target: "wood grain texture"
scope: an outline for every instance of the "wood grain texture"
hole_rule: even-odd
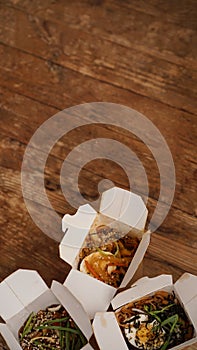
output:
[[[56,73],[56,80],[60,80],[59,68],[64,67],[81,73],[85,75],[143,95],[148,96],[184,110],[195,112],[194,97],[196,93],[196,88],[195,84],[196,72],[195,51],[187,51],[190,45],[196,46],[195,28],[183,28],[176,24],[170,24],[165,18],[156,18],[152,15],[133,9],[129,11],[124,6],[120,8],[120,3],[103,4],[103,6],[90,6],[89,2],[82,3],[78,2],[71,4],[59,4],[55,6],[50,0],[42,4],[34,2],[30,9],[25,3],[17,3],[17,8],[11,7],[3,7],[2,12],[2,28],[6,28],[6,31],[2,30],[1,41],[13,47],[46,59]],[[80,7],[80,16],[74,16]],[[20,37],[14,34],[19,31]],[[25,26],[25,31],[19,30]],[[58,64],[57,68],[52,66]]]
[[[143,273],[152,277],[162,273],[173,274],[174,280],[178,279],[185,270],[197,275],[197,242],[196,229],[197,201],[196,195],[197,165],[196,154],[197,130],[196,86],[197,68],[196,60],[197,52],[197,28],[196,24],[197,6],[195,0],[149,0],[125,0],[86,0],[82,1],[26,0],[0,0],[0,194],[0,222],[1,226],[0,245],[1,250],[0,263],[0,281],[18,268],[36,269],[49,285],[54,278],[62,283],[71,268],[58,257],[58,243],[41,232],[31,218],[24,203],[21,186],[21,168],[24,152],[32,135],[42,123],[61,110],[81,103],[102,101],[121,104],[135,109],[147,116],[161,132],[168,144],[173,157],[176,171],[176,189],[172,206],[165,220],[154,234],[144,260]],[[83,142],[96,138],[107,138],[118,141],[134,152],[142,163],[147,175],[149,187],[148,210],[150,219],[155,209],[160,189],[160,181],[158,168],[153,156],[147,146],[138,138],[127,130],[103,124],[103,125],[80,127],[61,138],[53,147],[48,157],[45,170],[45,185],[47,195],[54,209],[61,218],[65,213],[73,214],[75,210],[62,194],[59,176],[64,159],[75,147]],[[128,189],[129,183],[123,168],[108,160],[94,160],[87,163],[80,172],[79,183],[79,190],[87,200],[92,201],[99,197],[98,185],[101,180],[107,178],[113,181],[115,185]],[[50,213],[42,196],[37,203],[31,202],[31,193],[27,193],[27,198],[33,209],[39,208],[40,218],[50,232],[50,218],[46,224],[46,213]],[[136,165],[134,180],[142,196],[146,189],[137,176],[138,169]],[[40,182],[43,174],[38,173],[34,180]],[[195,345],[186,349],[196,350]],[[93,338],[93,346],[97,348]]]

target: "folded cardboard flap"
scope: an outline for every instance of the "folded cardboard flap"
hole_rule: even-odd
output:
[[[33,270],[29,270],[19,269],[13,273],[4,280],[5,282],[14,293],[24,306],[26,306],[38,297],[48,289],[48,287],[41,277],[38,273],[38,272]]]
[[[115,310],[124,305],[135,300],[137,300],[151,293],[153,293],[158,290],[162,290],[162,289],[172,285],[172,276],[170,275],[162,275],[152,278],[144,278],[138,281],[142,283],[140,283],[136,282],[131,288],[124,291],[116,295],[112,301],[111,300],[111,304],[114,310]]]
[[[102,282],[98,280],[93,278],[87,274],[82,273],[78,270],[72,269],[68,275],[63,285],[66,286],[76,298],[78,300],[79,300],[91,320],[97,311],[107,310],[111,300],[115,294],[116,290],[115,288]]]
[[[3,337],[5,341],[10,349],[11,350],[22,350],[22,349],[11,332],[6,324],[4,324],[0,323],[0,333]]]
[[[97,212],[88,204],[87,204],[80,206],[76,213],[73,215],[65,214],[62,220],[62,230],[64,233],[67,229],[67,228],[72,226],[78,228],[89,229],[94,219]],[[79,225],[80,222],[80,227]]]
[[[60,257],[70,265],[73,265],[79,253],[81,247],[87,235],[87,229],[79,228],[70,226],[63,238],[60,245],[59,244],[59,249]]]
[[[197,276],[193,275],[189,273],[184,273],[176,282],[174,285],[177,293],[180,297],[185,306],[187,304],[193,299],[193,298],[197,296]]]
[[[196,334],[197,332],[197,276],[188,273],[184,273],[177,281],[174,285],[174,288],[176,292],[183,304],[187,313],[189,314],[195,328]]]
[[[137,249],[129,267],[124,277],[120,286],[120,288],[125,288],[131,279],[131,276],[135,276],[134,275],[143,259],[150,242],[150,237],[151,233],[152,232],[148,231],[142,236],[142,239]]]
[[[101,197],[100,212],[104,215],[108,216],[140,230],[143,230],[147,219],[148,211],[141,197],[131,192],[122,189],[117,187],[114,187],[104,192]]]
[[[98,312],[95,316],[93,323],[93,328],[95,336],[96,339],[100,349],[103,350],[115,349],[122,350],[128,350],[128,348],[125,342],[114,313],[112,312]]]
[[[0,298],[1,302],[0,307],[0,314],[3,319],[9,324],[9,321],[14,319],[15,315],[25,316],[25,314],[29,311],[23,312],[23,310],[39,297],[44,294],[45,294],[48,289],[47,285],[45,283],[40,276],[36,271],[19,269],[6,278],[0,285]]]
[[[71,316],[74,321],[83,333],[87,339],[88,341],[93,333],[92,329],[91,324],[87,315],[84,309],[80,303],[78,301],[65,286],[56,281],[52,281],[51,289],[54,294]]]
[[[196,296],[187,304],[186,304],[185,308],[194,326],[196,335],[197,337],[197,296]]]
[[[0,283],[0,315],[6,323],[9,319],[10,319],[16,314],[22,311],[24,307],[24,306],[14,293],[13,291],[6,282],[6,280],[5,280]]]
[[[66,214],[63,218],[62,223],[62,228],[65,234],[59,246],[60,257],[69,264],[73,265],[81,247],[95,218],[97,213],[91,206],[87,204],[80,207],[75,215],[70,215]]]

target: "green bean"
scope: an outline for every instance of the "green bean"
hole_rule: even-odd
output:
[[[60,322],[67,321],[69,318],[69,316],[66,317],[57,319],[47,320],[43,322],[43,325],[48,324],[55,323],[56,322]]]
[[[66,332],[65,333],[66,346],[66,350],[69,350],[70,348],[70,335],[68,331]],[[69,321],[68,320],[66,325],[68,330],[69,328],[68,329],[69,325]]]
[[[31,326],[31,321],[32,321],[35,314],[32,312],[29,317],[24,327],[23,331],[21,335],[21,341],[24,337],[24,336],[30,332],[33,326],[33,323]]]
[[[35,328],[38,330],[46,329],[53,330],[64,330],[68,332],[75,333],[73,334],[78,334],[79,336],[79,331],[74,329],[60,326],[39,326]]]

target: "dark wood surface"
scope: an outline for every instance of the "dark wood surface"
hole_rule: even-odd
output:
[[[1,226],[0,245],[0,281],[18,268],[36,269],[49,285],[52,279],[63,282],[70,268],[58,257],[58,243],[46,236],[34,223],[28,213],[22,196],[20,175],[24,151],[32,135],[43,122],[62,109],[86,102],[102,101],[122,104],[135,109],[147,116],[162,133],[171,150],[176,170],[176,190],[172,206],[166,219],[152,236],[151,243],[144,260],[144,275],[153,276],[163,273],[172,274],[175,281],[184,271],[197,274],[197,261],[196,216],[197,212],[196,189],[197,170],[196,163],[196,142],[197,110],[196,105],[197,39],[196,28],[197,4],[195,0],[152,0],[148,1],[138,0],[129,1],[111,0],[61,1],[45,0],[0,0],[0,168],[0,222]],[[148,203],[149,220],[156,205],[159,192],[159,174],[151,153],[143,143],[139,142],[130,134],[105,125],[84,127],[74,131],[61,142],[57,143],[48,158],[45,175],[46,191],[51,203],[59,215],[76,212],[63,196],[59,183],[59,172],[63,161],[68,153],[77,145],[86,140],[99,137],[110,138],[117,140],[131,148],[141,160],[147,173],[150,191]],[[128,180],[120,168],[114,163],[102,160],[96,160],[87,164],[81,172],[79,182],[80,191],[90,200],[98,195],[98,182],[103,178],[109,178],[114,184],[123,188],[128,188]],[[41,212],[45,204],[41,202]],[[195,346],[187,348],[194,350]]]

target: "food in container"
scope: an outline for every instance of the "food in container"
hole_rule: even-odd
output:
[[[36,271],[19,269],[13,273],[0,283],[0,315],[6,324],[0,323],[0,332],[3,336],[11,350],[35,350],[39,349],[44,350],[48,349],[52,350],[71,349],[75,349],[92,350],[89,340],[92,334],[92,328],[88,317],[82,306],[67,288],[57,281],[52,281],[50,289],[46,284],[41,277]]]
[[[101,200],[98,212],[96,211],[88,204],[80,206],[74,215],[64,215],[62,222],[62,228],[65,234],[60,244],[60,257],[69,264],[72,268],[65,280],[64,284],[69,291],[79,300],[90,319],[94,318],[96,312],[107,310],[114,295],[119,288],[125,288],[134,278],[142,276],[142,261],[150,241],[151,232],[145,230],[145,226],[148,213],[147,209],[141,197],[133,193],[117,187],[114,187],[102,193]],[[119,239],[122,239],[123,246],[126,235],[138,238],[138,245],[134,255],[131,260],[132,253],[126,258],[122,267],[115,265],[109,266],[103,253],[101,257],[101,250],[107,253],[117,255],[120,248],[116,244]],[[103,263],[105,272],[107,279],[105,283],[101,280],[103,272],[100,269],[101,275],[88,271],[86,267],[90,265],[90,258],[96,262],[98,256]],[[107,226],[106,234],[97,233],[96,229],[104,232],[102,225]],[[86,259],[87,263],[81,261],[92,253],[100,253]],[[111,250],[106,251],[106,244],[113,243]],[[108,260],[117,258],[108,256]],[[111,275],[115,275],[114,279],[110,280]],[[111,236],[109,241],[107,236]],[[116,263],[121,261],[116,259]],[[127,266],[128,260],[131,261]],[[95,304],[95,295],[97,296]]]
[[[165,291],[157,291],[152,295],[130,303],[128,303],[115,312],[116,318],[124,336],[129,349],[158,350],[166,350],[176,346],[185,342],[192,338],[194,333],[194,329],[187,316],[183,308],[174,293],[175,292],[169,293]]]
[[[87,340],[81,331],[65,309],[61,304],[57,305],[52,305],[48,307],[44,310],[41,310],[36,313],[32,312],[24,324],[19,331],[19,341],[22,349],[27,350],[36,350],[45,349],[68,350],[73,349],[78,350],[82,348],[86,343],[87,345]]]
[[[119,223],[119,228],[106,225],[99,225],[89,233],[79,254],[79,260],[78,269],[82,272],[86,273],[99,280],[116,288],[120,285],[136,251],[140,242],[139,232],[137,236],[137,230],[131,230],[126,234],[124,236]],[[140,237],[143,235],[140,232]]]

